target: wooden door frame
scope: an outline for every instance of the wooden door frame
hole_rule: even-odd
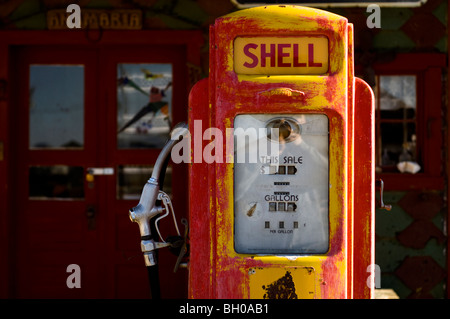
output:
[[[86,48],[113,45],[128,46],[151,45],[172,45],[184,47],[187,62],[186,71],[190,81],[187,93],[191,86],[199,79],[201,67],[201,59],[200,50],[204,42],[202,32],[198,30],[190,31],[155,31],[151,30],[129,31],[78,31],[73,30],[63,31],[17,31],[0,31],[0,254],[5,257],[0,258],[0,298],[9,298],[11,294],[14,282],[9,275],[14,264],[10,257],[13,247],[12,236],[13,228],[10,214],[14,212],[13,191],[14,173],[10,168],[15,159],[11,157],[13,146],[12,130],[17,124],[10,121],[13,106],[11,93],[12,75],[14,73],[12,49],[18,46],[55,46],[74,45]]]

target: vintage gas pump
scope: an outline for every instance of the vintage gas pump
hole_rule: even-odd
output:
[[[217,19],[210,29],[210,77],[197,83],[191,91],[189,103],[189,126],[191,135],[190,194],[190,225],[189,298],[371,298],[373,293],[374,235],[374,163],[373,159],[374,125],[374,97],[369,85],[354,76],[353,63],[353,30],[346,18],[320,10],[296,6],[267,6],[242,10]],[[215,147],[214,161],[198,160],[207,145]],[[251,145],[275,147],[278,152],[269,154]],[[223,133],[223,139],[211,133],[211,127]],[[200,123],[202,130],[192,129]]]

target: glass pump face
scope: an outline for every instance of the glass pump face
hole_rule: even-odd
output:
[[[328,127],[328,117],[323,114],[242,114],[235,117],[234,125],[235,133],[234,190],[234,244],[236,252],[254,254],[318,254],[327,252],[329,244],[329,179],[328,150],[329,146]]]

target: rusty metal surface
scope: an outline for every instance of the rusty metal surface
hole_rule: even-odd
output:
[[[270,284],[266,286],[261,287],[266,291],[262,299],[298,299],[296,292],[295,285],[293,281],[291,273],[288,271],[286,271],[286,274],[282,277],[278,279]]]
[[[316,281],[315,270],[311,267],[270,268],[265,268],[258,267],[249,269],[248,273],[250,290],[250,298],[263,299],[311,299],[316,297],[316,288],[315,290]]]

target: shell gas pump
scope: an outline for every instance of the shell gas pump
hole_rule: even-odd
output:
[[[189,144],[189,233],[182,242],[184,249],[179,259],[186,253],[186,238],[189,240],[188,280],[189,298],[283,298],[287,299],[334,298],[371,298],[373,294],[374,272],[374,98],[371,88],[362,80],[354,76],[353,57],[353,28],[346,18],[321,10],[297,6],[279,5],[246,9],[218,18],[210,28],[210,76],[200,81],[192,88],[189,98],[189,133],[185,127],[163,151],[165,158],[182,135]],[[155,265],[154,250],[171,244],[153,242],[148,225],[150,218],[164,214],[165,208],[153,205],[159,196],[156,177],[144,187],[139,205],[130,211],[130,218],[139,223],[142,237],[142,246],[147,267]]]
[[[196,121],[203,123],[203,128],[214,127],[223,132],[232,127],[235,132],[224,137],[223,158],[212,163],[192,163],[190,167],[190,231],[189,296],[193,298],[371,298],[373,291],[371,266],[374,262],[374,117],[374,98],[371,88],[361,79],[354,77],[353,60],[353,28],[346,18],[320,10],[296,6],[267,6],[242,10],[217,19],[210,29],[210,77],[199,82],[191,91],[189,105],[189,125],[191,132]],[[255,145],[278,144],[277,156],[267,156],[259,147],[256,161],[249,161]],[[199,138],[194,129],[192,149],[195,153]],[[249,131],[252,127],[258,132],[262,129],[267,134],[236,134]],[[212,141],[203,135],[203,146]],[[278,134],[269,133],[274,128],[278,128]]]

